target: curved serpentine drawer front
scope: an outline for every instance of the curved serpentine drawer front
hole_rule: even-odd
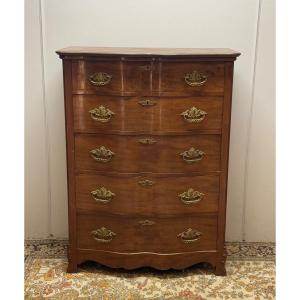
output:
[[[184,63],[164,62],[138,61],[124,61],[120,60],[112,61],[90,61],[80,60],[73,62],[72,66],[73,82],[73,93],[85,94],[96,93],[103,95],[143,95],[147,96],[157,94],[164,96],[197,95],[222,95],[224,90],[224,64],[212,62],[213,63],[195,62]]]
[[[112,176],[81,174],[76,176],[76,206],[78,209],[93,212],[113,213],[121,215],[136,215],[140,214],[156,216],[157,215],[180,215],[183,217],[187,214],[196,215],[200,213],[215,213],[218,211],[219,189],[219,175],[189,176],[151,176],[147,175]]]
[[[149,218],[141,215],[135,218],[126,218],[103,215],[84,215],[79,214],[77,224],[78,244],[78,248],[83,249],[90,249],[103,250],[117,252],[128,252],[132,253],[143,252],[168,253],[185,252],[209,250],[216,250],[217,224],[217,218],[214,216],[176,218]]]
[[[118,97],[94,95],[73,95],[74,127],[77,132],[126,131],[131,131],[138,132],[142,131],[157,132],[190,132],[200,130],[221,130],[223,97],[211,97],[138,97]]]
[[[164,173],[173,172],[177,173],[204,172],[220,171],[220,135],[214,135],[155,136],[133,135],[128,136],[120,135],[108,135],[80,134],[75,136],[75,151],[76,169],[79,171],[88,170],[129,173],[134,172],[145,172]]]

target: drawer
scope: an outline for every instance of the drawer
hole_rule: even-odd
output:
[[[125,62],[120,60],[112,61],[97,61],[79,60],[72,62],[72,78],[73,92],[82,94],[97,93],[105,95],[133,95],[149,91],[150,87],[150,75],[149,71],[150,61],[127,61]]]
[[[149,97],[145,98],[141,97],[120,97],[87,95],[77,95],[73,96],[74,122],[75,131],[80,132],[122,131],[131,131],[135,132],[144,131],[185,132],[201,130],[219,130],[221,129],[223,97],[188,97],[184,98],[180,97]]]
[[[160,95],[222,95],[224,91],[224,64],[212,62],[207,63],[201,62],[164,62],[159,65],[160,83],[159,87]]]
[[[207,251],[216,249],[217,230],[217,216],[204,216],[177,218],[149,218],[141,216],[138,218],[115,217],[106,215],[101,216],[99,215],[79,214],[77,217],[77,232],[78,236],[77,245],[79,249],[90,249],[129,253],[144,252],[167,253],[198,251]]]
[[[106,172],[129,172],[127,173],[142,172],[167,173],[201,172],[220,171],[220,135],[196,135],[174,136],[150,136],[132,135],[128,136],[120,135],[115,135],[77,134],[75,137],[75,158],[77,170],[94,170]]]
[[[163,215],[194,214],[206,212],[217,212],[218,208],[219,190],[219,175],[193,176],[174,176],[170,177],[156,176],[136,176],[124,177],[80,174],[76,178],[76,206],[78,209],[128,215],[135,215],[142,214],[150,216]]]

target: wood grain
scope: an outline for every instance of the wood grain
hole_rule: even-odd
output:
[[[159,87],[159,91],[160,95],[168,96],[181,95],[185,96],[192,95],[222,95],[224,90],[224,63],[209,62],[211,63],[201,62],[160,62],[157,67],[157,71],[156,73],[154,69],[154,74],[157,73],[159,79],[158,83]],[[187,74],[191,74],[193,71],[197,71],[199,74],[203,74],[207,77],[207,81],[203,85],[197,86],[191,86],[187,84],[184,78]]]
[[[221,155],[221,166],[222,174],[220,178],[220,195],[219,204],[218,227],[218,252],[219,254],[218,261],[216,265],[216,275],[226,275],[225,265],[226,255],[224,247],[225,239],[226,212],[227,196],[228,165],[229,157],[230,126],[231,116],[232,93],[233,71],[233,63],[225,63],[225,89],[223,113],[222,130]]]
[[[77,219],[78,248],[83,249],[110,250],[108,251],[135,253],[143,252],[168,253],[202,251],[216,250],[217,224],[217,218],[214,216],[203,216],[180,218],[158,218],[160,217],[150,218],[147,216],[141,215],[135,218],[117,217],[112,217],[105,214],[78,214]],[[103,226],[117,234],[110,243],[102,243],[95,240],[91,234],[91,232]],[[203,234],[197,241],[190,243],[183,243],[177,235],[189,228],[196,229]],[[149,226],[143,226],[139,224],[140,221],[148,219],[156,223]]]
[[[149,136],[126,136],[116,135],[112,136],[108,135],[85,134],[75,135],[75,161],[77,170],[91,170],[125,172],[153,172],[157,173],[180,172],[199,172],[220,171],[220,135],[203,135],[199,136],[195,135],[175,136],[152,136],[157,143],[150,145],[145,145],[138,142],[142,138],[149,138]],[[104,163],[95,161],[90,155],[90,151],[104,146],[115,154],[109,162]],[[185,162],[180,154],[188,150],[193,147],[200,150],[205,153],[203,159],[191,164]]]
[[[68,258],[69,262],[68,269],[69,272],[77,272],[77,265],[76,263],[77,259],[76,254],[77,256],[76,245],[77,241],[76,226],[76,218],[75,195],[75,181],[74,174],[75,170],[74,151],[73,119],[72,95],[71,91],[72,87],[71,81],[72,77],[71,75],[72,71],[71,61],[65,60],[63,62],[64,85],[65,109],[65,121],[66,143],[67,165],[67,175],[68,197],[68,215],[69,235]]]
[[[95,62],[82,60],[72,61],[73,83],[73,91],[97,91],[104,95],[126,95],[124,94],[133,95],[144,93],[150,94],[150,72],[144,68],[149,67],[150,63],[146,61],[127,61],[125,62],[121,60],[113,62],[113,61],[100,61]],[[113,77],[107,85],[97,86],[93,85],[89,80],[90,76],[100,72],[105,73]]]
[[[157,253],[147,253],[143,252],[139,253],[126,253],[98,250],[88,250],[78,249],[78,258],[77,263],[79,264],[88,260],[94,261],[112,268],[123,268],[130,270],[142,267],[152,267],[160,270],[175,269],[181,270],[199,263],[209,263],[215,267],[216,265],[216,258],[218,254],[216,251],[200,251],[180,253],[159,254]]]
[[[187,176],[169,177],[143,176],[117,177],[112,177],[97,175],[91,175],[81,174],[76,177],[76,205],[77,209],[93,212],[112,213],[127,216],[136,216],[143,214],[154,217],[157,215],[165,215],[169,216],[180,215],[194,215],[205,212],[214,213],[218,211],[219,188],[219,175],[185,177]],[[190,204],[185,204],[178,195],[186,191],[191,188],[204,194],[203,199],[196,203]],[[115,195],[111,201],[107,203],[98,202],[92,197],[91,191],[104,187],[114,193]],[[149,180],[153,182],[153,186],[141,186],[140,181]]]
[[[154,95],[165,96],[211,95],[222,95],[224,90],[224,63],[208,62],[169,62],[131,61],[121,59],[117,61],[100,61],[78,60],[72,62],[72,67],[73,93],[88,94],[95,93],[103,95],[109,95],[130,96],[139,95],[150,96]],[[207,80],[202,86],[191,86],[186,83],[185,76],[195,71],[207,76]],[[96,86],[89,81],[90,76],[99,72],[108,74],[113,77],[107,85]]]
[[[147,132],[163,132],[168,133],[191,132],[207,130],[221,130],[222,111],[223,97],[189,97],[185,98],[179,97],[150,97],[146,98],[140,97],[118,97],[87,95],[73,95],[74,119],[74,130],[77,132],[114,132],[118,131]],[[197,123],[191,123],[185,120],[181,113],[193,107],[195,107],[207,113],[204,119]],[[103,106],[113,112],[114,114],[108,122],[102,122],[92,119],[89,110]],[[154,106],[142,106],[139,102],[143,100],[147,100],[152,102]]]

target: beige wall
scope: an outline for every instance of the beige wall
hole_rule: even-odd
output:
[[[27,68],[26,116],[26,163],[26,238],[46,237],[52,234],[56,237],[67,237],[67,207],[64,122],[62,74],[61,62],[55,53],[57,49],[72,45],[90,46],[191,47],[230,47],[243,53],[236,62],[235,69],[229,176],[227,220],[227,240],[274,241],[274,92],[274,23],[274,2],[270,0],[225,0],[190,0],[184,3],[180,0],[133,0],[129,1],[79,0],[59,0],[43,1],[27,1],[26,34],[28,52],[26,56]]]

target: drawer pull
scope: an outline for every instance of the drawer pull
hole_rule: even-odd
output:
[[[149,145],[157,143],[157,142],[158,141],[153,138],[143,138],[138,140],[139,142],[139,143],[143,144],[147,144]]]
[[[184,76],[185,82],[190,86],[200,86],[204,84],[207,80],[207,76],[194,70],[192,73],[189,73]]]
[[[93,198],[96,202],[107,203],[111,201],[115,195],[114,193],[109,190],[108,190],[104,187],[102,187],[93,191],[91,191],[91,194]]]
[[[142,99],[144,100],[140,100],[138,103],[143,106],[152,106],[156,105],[156,102],[150,99]]]
[[[194,163],[198,161],[202,160],[205,154],[203,151],[196,149],[192,147],[188,150],[180,154],[185,162],[190,163],[188,164]]]
[[[104,107],[104,106],[100,106],[97,108],[95,108],[89,111],[91,118],[96,121],[102,122],[104,123],[109,121],[114,114],[114,112],[113,112],[107,108]]]
[[[100,229],[97,229],[91,232],[91,234],[94,238],[97,241],[103,243],[107,243],[111,242],[116,235],[117,234],[110,230],[105,227],[101,227]]]
[[[103,86],[109,84],[112,78],[112,75],[103,72],[99,72],[94,74],[90,76],[89,77],[89,81],[92,85],[99,86]]]
[[[178,196],[183,203],[188,204],[193,204],[198,202],[202,200],[204,196],[204,194],[191,188],[188,189],[188,190],[178,195]]]
[[[183,232],[178,234],[177,237],[181,239],[181,241],[185,243],[189,243],[196,242],[202,234],[202,233],[194,229],[190,228],[189,228]]]
[[[202,109],[198,109],[195,107],[191,107],[191,108],[181,113],[181,115],[187,122],[192,123],[197,123],[201,121],[205,118],[207,114],[206,112],[201,110]]]
[[[146,180],[142,180],[138,182],[141,186],[147,186],[145,187],[150,186],[154,185],[155,182],[147,179]]]
[[[141,226],[150,226],[155,224],[155,222],[150,220],[142,220],[138,222]]]
[[[107,149],[103,146],[99,147],[101,148],[94,149],[90,151],[90,154],[93,159],[99,162],[103,162],[105,163],[110,161],[114,155],[115,153],[108,149]]]

